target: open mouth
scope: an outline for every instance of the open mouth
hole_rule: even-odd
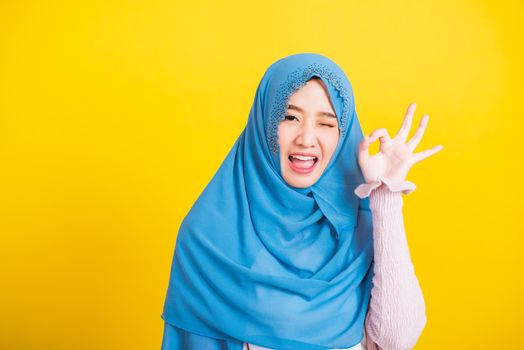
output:
[[[302,173],[308,173],[312,171],[315,167],[318,161],[318,157],[314,157],[298,156],[292,155],[288,156],[290,166],[295,172]]]

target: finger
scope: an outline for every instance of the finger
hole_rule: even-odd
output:
[[[421,152],[415,153],[412,155],[412,159],[414,163],[418,162],[438,152],[444,148],[444,146],[442,145],[438,145],[426,150]]]
[[[369,147],[370,143],[369,140],[369,136],[366,135],[362,141],[359,145],[358,154],[359,159],[363,160],[366,159],[370,156],[369,151]]]
[[[369,142],[372,143],[376,141],[378,139],[380,139],[380,143],[384,143],[390,141],[391,139],[386,129],[384,128],[379,128],[381,129],[377,129],[370,134],[369,138]]]
[[[426,127],[428,123],[429,117],[426,113],[422,118],[416,131],[412,138],[406,143],[407,147],[412,151],[417,147],[421,140],[426,128]]]
[[[402,141],[404,143],[407,138],[408,135],[412,125],[412,121],[414,112],[416,108],[416,103],[414,102],[409,105],[404,118],[401,126],[395,137]]]

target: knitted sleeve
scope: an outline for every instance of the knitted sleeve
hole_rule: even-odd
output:
[[[365,327],[367,343],[367,350],[381,349],[386,350],[397,350],[412,349],[417,342],[426,324],[425,304],[423,295],[414,270],[409,251],[404,227],[402,209],[403,202],[402,193],[407,194],[415,190],[416,186],[410,181],[396,181],[380,178],[375,183],[359,185],[354,191],[360,198],[369,197],[373,220],[374,250],[374,271],[373,284],[368,312],[366,316]]]

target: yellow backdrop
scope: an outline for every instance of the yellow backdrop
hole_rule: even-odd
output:
[[[331,58],[343,68],[353,84],[358,115],[365,133],[384,126],[393,134],[399,127],[409,102],[418,104],[411,136],[424,112],[431,117],[419,151],[442,143],[444,150],[414,166],[408,176],[419,188],[404,198],[404,216],[412,259],[426,299],[428,322],[416,349],[477,349],[520,348],[524,309],[522,195],[522,80],[522,8],[517,1],[262,1],[257,4],[247,1],[17,1],[0,1],[0,298],[0,349],[57,349],[160,349],[163,322],[161,316],[178,225],[210,179],[246,123],[256,87],[266,68],[279,58],[298,52],[318,52]]]

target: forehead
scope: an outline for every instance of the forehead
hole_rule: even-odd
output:
[[[304,114],[307,111],[315,111],[318,116],[332,117],[336,118],[336,114],[330,97],[329,92],[324,83],[319,77],[313,77],[307,81],[305,85],[291,95],[285,106],[289,110],[293,110]]]

